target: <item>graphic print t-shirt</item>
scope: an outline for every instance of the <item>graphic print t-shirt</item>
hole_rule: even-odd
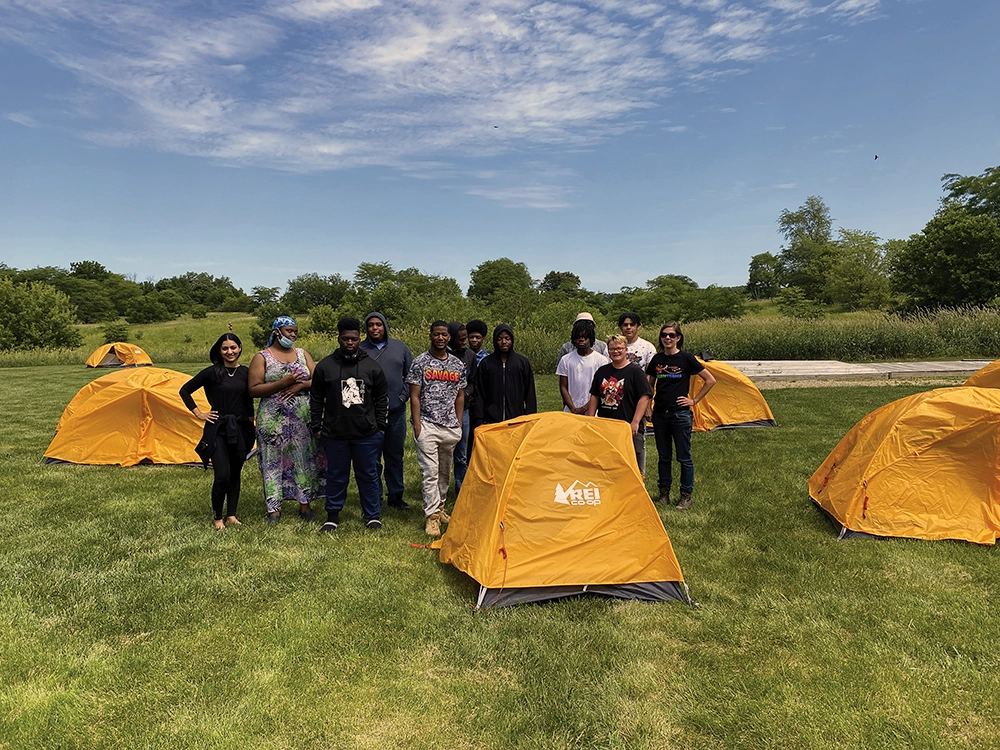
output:
[[[653,344],[646,340],[638,337],[635,342],[627,345],[627,359],[633,364],[637,364],[644,373],[646,368],[654,355],[656,354],[656,349]]]
[[[406,380],[407,384],[421,386],[420,403],[420,418],[436,425],[452,428],[460,426],[455,409],[455,403],[459,389],[464,389],[467,385],[466,366],[459,358],[449,353],[446,359],[442,360],[435,357],[428,352],[424,352],[414,359]]]
[[[612,363],[599,368],[595,374],[590,393],[598,399],[597,416],[622,420],[630,423],[634,417],[637,404],[640,398],[645,395],[651,396],[652,392],[646,377],[641,369],[632,364],[617,370]],[[643,431],[643,424],[639,432]]]
[[[704,370],[704,366],[689,352],[681,350],[674,354],[668,355],[658,352],[651,360],[646,370],[646,374],[655,378],[654,413],[663,413],[680,409],[688,409],[688,407],[678,407],[677,398],[689,395],[690,377]]]

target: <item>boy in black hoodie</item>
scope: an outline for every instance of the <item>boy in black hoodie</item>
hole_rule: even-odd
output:
[[[514,335],[510,326],[501,323],[495,329],[493,337],[494,351],[478,364],[475,389],[477,397],[472,409],[472,425],[489,424],[537,412],[537,407],[533,369],[528,359],[514,351]]]
[[[387,423],[388,403],[388,388],[386,378],[380,366],[360,349],[360,322],[354,318],[343,318],[338,323],[338,348],[315,367],[310,394],[312,431],[322,442],[327,458],[326,489],[326,509],[329,520],[321,527],[320,532],[334,532],[339,524],[339,513],[344,507],[352,462],[366,527],[371,530],[381,529],[381,486],[379,474],[379,459]]]

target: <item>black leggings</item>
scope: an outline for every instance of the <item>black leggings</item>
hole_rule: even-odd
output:
[[[241,484],[241,471],[246,458],[238,449],[237,445],[231,445],[221,433],[216,440],[216,448],[212,455],[212,461],[214,472],[214,479],[211,496],[215,520],[222,520],[224,500],[228,499],[226,516],[236,516]]]

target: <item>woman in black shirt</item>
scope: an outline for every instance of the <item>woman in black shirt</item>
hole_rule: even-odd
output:
[[[691,354],[683,350],[683,335],[678,323],[670,320],[660,328],[658,353],[651,358],[646,371],[650,386],[654,389],[653,424],[658,456],[658,502],[668,503],[672,479],[672,448],[676,450],[676,458],[681,467],[680,482],[680,499],[676,507],[684,511],[691,507],[694,482],[694,466],[691,454],[691,437],[693,422],[692,407],[705,397],[716,382],[714,376]],[[703,385],[694,399],[688,396],[692,374],[703,379]]]
[[[214,517],[214,528],[222,530],[227,522],[231,525],[241,525],[236,515],[240,491],[241,469],[254,442],[253,401],[248,392],[248,368],[237,363],[243,347],[236,334],[226,333],[220,337],[210,350],[209,357],[213,364],[196,375],[180,389],[181,398],[197,418],[205,422],[203,437],[196,450],[207,468],[210,460],[215,471],[211,495]],[[196,406],[191,394],[203,387],[211,409],[207,414]],[[223,518],[223,502],[227,500],[225,522]]]

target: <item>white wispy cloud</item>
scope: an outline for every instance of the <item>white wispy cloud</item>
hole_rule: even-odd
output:
[[[705,86],[718,77],[744,73],[750,64],[781,55],[787,33],[812,23],[819,33],[879,16],[884,0],[750,0],[740,3],[727,0],[577,0],[249,0],[229,5],[182,5],[153,0],[0,0],[0,38],[28,49],[75,75],[80,87],[74,99],[77,131],[92,142],[123,147],[142,146],[239,165],[250,164],[303,172],[380,164],[414,176],[468,180],[465,191],[512,205],[554,209],[569,204],[571,176],[517,165],[518,156],[539,148],[583,149],[642,124],[643,111],[662,103],[678,86]],[[502,180],[477,178],[464,161],[502,156],[516,164]],[[16,123],[46,125],[46,114],[17,112],[5,116]]]
[[[3,118],[26,127],[35,128],[39,127],[39,125],[35,118],[27,114],[19,112],[14,112],[3,115]]]

